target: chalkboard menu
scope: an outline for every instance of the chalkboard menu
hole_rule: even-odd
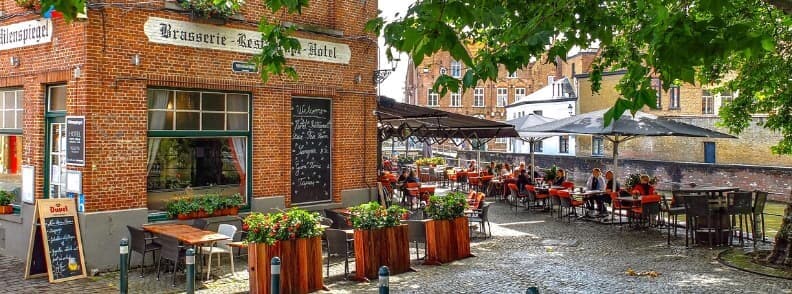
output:
[[[41,272],[41,254],[45,257],[47,270],[50,282],[60,282],[86,277],[85,266],[78,220],[76,213],[76,207],[74,199],[39,199],[36,201],[34,226],[32,230],[31,247],[29,251],[26,269],[26,276],[32,276]],[[38,244],[43,243],[43,248]]]
[[[85,142],[84,138],[85,128],[85,117],[79,116],[66,116],[66,128],[67,134],[66,138],[67,144],[67,152],[66,156],[67,164],[71,165],[84,166],[85,162]]]
[[[318,98],[292,98],[292,109],[291,192],[291,203],[305,203],[330,201],[332,197],[331,156],[331,139],[332,135],[331,108],[331,100]]]

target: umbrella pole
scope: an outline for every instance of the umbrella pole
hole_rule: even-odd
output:
[[[535,142],[533,141],[535,140],[530,140],[529,142],[530,154],[531,164],[531,168],[529,177],[532,179],[534,179],[535,159],[535,155],[533,146]],[[531,181],[532,183],[533,181],[533,180]]]
[[[619,142],[617,136],[613,142],[613,151],[614,171],[614,179],[612,189],[613,192],[618,192],[616,188],[616,185],[618,177],[618,148]]]

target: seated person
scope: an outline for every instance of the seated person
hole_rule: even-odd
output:
[[[408,171],[405,169],[404,169],[401,174],[397,180],[397,182],[401,184],[402,183],[406,181],[409,175]]]
[[[410,171],[408,176],[407,177],[405,181],[407,183],[418,183],[420,182],[418,178],[416,176],[415,171]]]
[[[552,183],[553,186],[562,186],[563,183],[566,182],[565,171],[562,169],[558,169],[556,172],[556,176]]]
[[[592,175],[588,179],[586,184],[586,188],[590,190],[597,190],[601,191],[605,190],[605,179],[602,177],[600,168],[594,168],[592,171]],[[600,194],[597,196],[589,197],[586,202],[587,209],[594,209],[594,205],[596,202],[596,208],[600,214],[605,214],[606,210],[603,199]]]
[[[475,161],[471,161],[468,167],[468,172],[472,172],[476,171]]]
[[[504,164],[501,170],[500,171],[500,175],[504,178],[508,177],[511,173],[511,169],[508,163],[504,163]]]
[[[538,168],[535,168],[533,174],[533,178],[538,178],[542,177],[542,176],[539,171]],[[530,171],[532,167],[533,166],[529,164],[526,169],[526,171]]]
[[[519,174],[517,178],[517,182],[518,190],[521,191],[525,191],[525,185],[528,184],[532,184],[532,181],[529,179],[525,170],[520,170]]]
[[[653,195],[655,194],[655,190],[653,186],[649,183],[650,179],[648,175],[641,175],[640,179],[640,183],[636,184],[632,189],[632,194],[645,195]]]
[[[493,163],[491,163],[487,166],[486,171],[488,175],[495,175],[494,171],[494,167]]]

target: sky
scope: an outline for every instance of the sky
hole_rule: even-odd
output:
[[[398,62],[396,70],[380,85],[380,95],[384,95],[395,99],[402,102],[404,98],[404,88],[405,80],[408,64],[408,59],[406,54],[402,54],[398,57],[402,60]],[[394,20],[394,14],[398,12],[402,15],[406,12],[408,6],[414,2],[414,0],[379,0],[379,7],[386,21]],[[391,67],[387,60],[385,53],[384,39],[380,36],[379,41],[379,69],[390,69]]]

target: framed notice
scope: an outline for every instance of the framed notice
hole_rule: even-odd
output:
[[[33,224],[25,271],[26,278],[37,276],[43,274],[45,269],[51,283],[61,282],[87,277],[86,273],[83,249],[75,199],[61,198],[59,199],[40,199],[36,201]],[[41,264],[41,260],[45,260],[46,264]]]
[[[85,166],[85,116],[66,116],[65,120],[66,120],[66,162],[68,165]]]

